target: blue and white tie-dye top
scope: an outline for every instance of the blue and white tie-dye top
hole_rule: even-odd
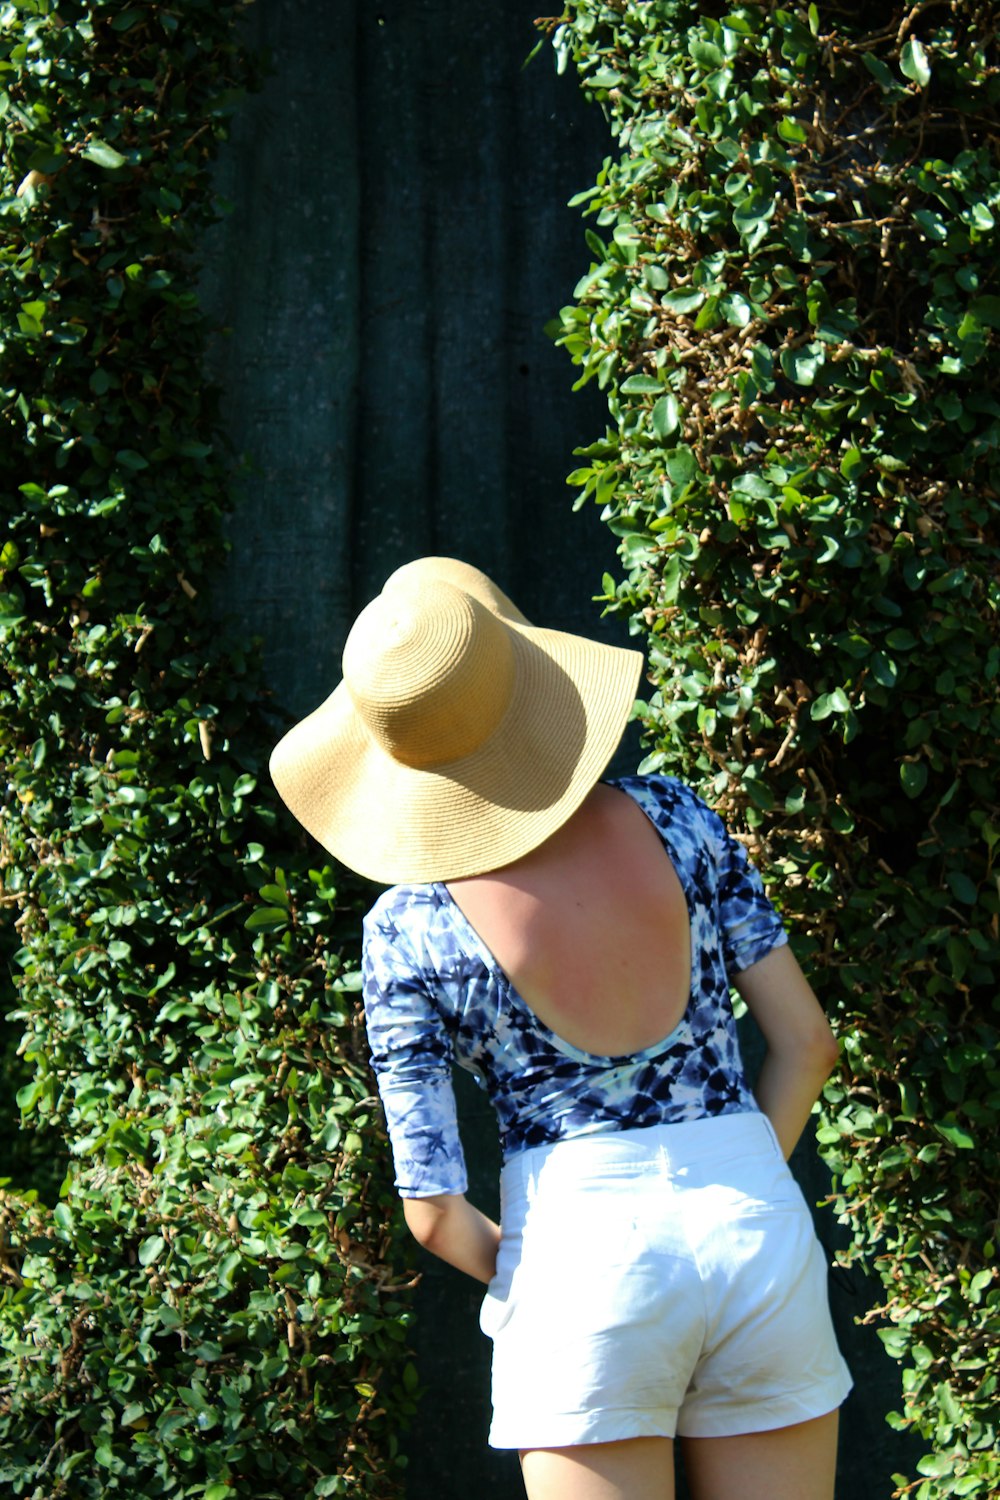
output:
[[[670,777],[625,777],[612,783],[632,797],[656,827],[686,895],[691,931],[691,991],[682,1020],[664,1040],[626,1056],[597,1056],[573,1046],[546,1027],[520,997],[442,883],[401,885],[384,892],[364,921],[363,987],[369,1043],[393,1150],[397,1189],[408,1198],[466,1191],[467,1182],[451,1079],[453,1061],[470,1072],[487,1091],[497,1114],[504,1160],[526,1148],[578,1135],[621,1130],[758,1109],[742,1069],[727,977],[746,969],[788,939],[744,848],[728,834],[721,820],[690,789]]]

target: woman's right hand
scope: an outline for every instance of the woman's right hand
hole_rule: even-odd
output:
[[[424,1248],[458,1269],[485,1283],[494,1277],[500,1240],[500,1227],[470,1204],[463,1194],[443,1194],[420,1198],[403,1198],[404,1217],[411,1232]]]

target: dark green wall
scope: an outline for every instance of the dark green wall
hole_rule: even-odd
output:
[[[614,556],[612,542],[591,510],[574,519],[565,482],[574,446],[604,429],[604,405],[597,392],[571,393],[571,365],[542,334],[542,326],[570,296],[587,258],[579,217],[565,201],[592,179],[609,147],[603,119],[580,100],[573,77],[556,78],[549,54],[521,69],[534,41],[531,6],[418,0],[310,5],[294,0],[257,0],[252,30],[272,50],[273,73],[263,95],[251,100],[220,170],[220,189],[234,210],[212,240],[205,295],[231,333],[217,349],[231,433],[253,466],[236,526],[227,602],[264,636],[271,673],[287,706],[301,711],[337,679],[345,626],[396,565],[424,552],[454,553],[498,575],[527,614],[556,626],[604,629],[590,600]]]
[[[572,394],[573,369],[541,332],[588,266],[580,217],[565,201],[592,180],[611,143],[599,109],[585,104],[572,77],[557,78],[548,52],[524,69],[537,7],[514,0],[327,0],[256,0],[250,38],[273,54],[268,86],[242,111],[218,180],[234,211],[211,237],[202,291],[227,333],[217,343],[216,360],[232,440],[249,465],[231,532],[233,553],[220,605],[264,641],[268,677],[279,703],[302,714],[333,689],[347,624],[395,566],[423,552],[453,553],[492,572],[533,620],[623,641],[623,629],[600,621],[591,599],[615,554],[594,510],[572,515],[565,480],[574,446],[602,433],[606,408],[595,390]],[[428,1260],[418,1302],[417,1346],[426,1395],[410,1447],[409,1500],[497,1500],[522,1493],[515,1459],[488,1451],[488,1355],[477,1325],[479,1290],[456,1273]],[[905,1455],[880,1413],[899,1404],[897,1374],[871,1330],[855,1330],[853,1319],[871,1300],[857,1275],[834,1272],[831,1297],[859,1390],[846,1407],[840,1494],[844,1500],[888,1500]],[[492,1119],[480,1095],[464,1078],[459,1091],[475,1194],[488,1207],[498,1170]],[[807,1158],[801,1166],[812,1199],[826,1191],[819,1163]],[[836,1230],[826,1217],[820,1229],[828,1244]],[[635,765],[634,746],[619,764]]]

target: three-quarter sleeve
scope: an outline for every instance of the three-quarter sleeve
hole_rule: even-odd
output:
[[[362,969],[366,1024],[374,1071],[385,1114],[394,1162],[396,1187],[403,1197],[464,1193],[467,1187],[466,1169],[458,1130],[451,1074],[453,1049],[450,1036],[413,951],[383,900],[365,918]]]
[[[712,826],[713,842],[718,868],[718,892],[720,928],[725,966],[730,975],[747,969],[788,940],[780,917],[765,892],[761,877],[750,861],[745,848],[729,832],[720,818],[707,809]]]

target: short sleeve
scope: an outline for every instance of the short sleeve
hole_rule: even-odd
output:
[[[710,811],[719,876],[718,883],[719,914],[724,961],[728,974],[739,973],[757,963],[775,948],[787,943],[787,935],[777,912],[765,892],[760,875],[751,863],[744,847],[729,833],[721,819]]]
[[[380,902],[365,919],[362,970],[366,1024],[374,1071],[385,1114],[394,1159],[396,1188],[404,1198],[465,1193],[467,1177],[457,1123],[455,1099],[451,1080],[452,1042],[441,1016],[434,1005],[425,978],[390,910]]]

